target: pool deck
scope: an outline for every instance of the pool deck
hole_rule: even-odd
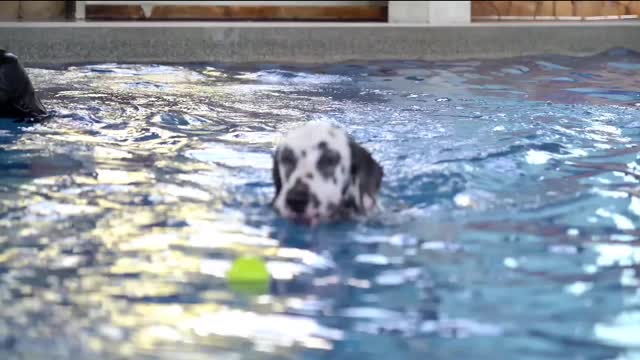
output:
[[[0,47],[14,52],[28,65],[105,62],[180,63],[225,62],[321,63],[357,60],[441,60],[509,57],[550,53],[569,55],[589,55],[615,47],[623,47],[640,52],[640,21],[627,20],[611,22],[524,22],[476,23],[450,26],[415,24],[362,23],[194,22],[0,22]]]

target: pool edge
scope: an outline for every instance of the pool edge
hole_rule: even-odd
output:
[[[228,63],[266,62],[293,63],[324,63],[363,60],[441,60],[501,58],[552,53],[577,56],[589,55],[619,46],[640,52],[640,22],[622,21],[617,22],[571,23],[482,23],[453,26],[399,25],[380,23],[230,23],[140,22],[0,23],[0,46],[17,54],[27,66],[44,64],[53,65],[96,62],[189,63],[223,62]]]

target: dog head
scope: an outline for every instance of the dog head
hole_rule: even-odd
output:
[[[15,55],[0,48],[0,117],[39,119],[46,117],[47,111],[36,94],[32,84],[25,70],[20,63]]]
[[[383,170],[368,151],[353,141],[345,131],[325,123],[312,122],[290,132],[278,145],[273,160],[273,178],[276,191],[272,206],[285,218],[313,225],[357,214],[365,214],[377,206],[377,195],[383,175]]]

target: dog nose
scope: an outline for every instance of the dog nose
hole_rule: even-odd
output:
[[[296,213],[300,214],[304,212],[308,203],[310,199],[310,195],[308,190],[304,188],[299,188],[295,187],[287,193],[286,200],[287,205],[290,209]]]

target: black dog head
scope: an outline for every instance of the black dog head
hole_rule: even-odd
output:
[[[24,119],[39,119],[43,118],[47,115],[47,111],[35,93],[33,86],[25,70],[19,62],[17,57],[13,54],[4,50],[0,49],[0,117],[4,117]]]

